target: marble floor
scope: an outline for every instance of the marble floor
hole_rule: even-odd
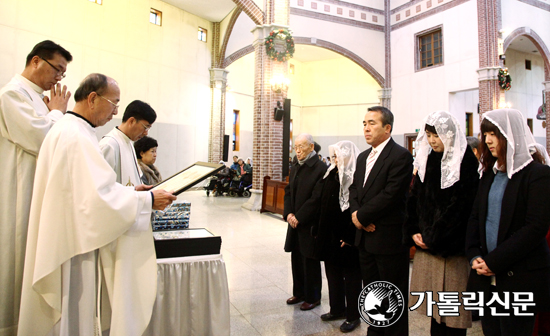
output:
[[[229,286],[231,335],[239,336],[260,335],[343,335],[338,328],[343,321],[323,322],[319,316],[329,311],[328,293],[326,280],[323,269],[323,285],[321,305],[310,311],[301,311],[298,305],[288,306],[285,301],[292,295],[292,282],[290,262],[290,254],[283,252],[284,241],[286,236],[287,224],[277,215],[249,211],[241,208],[242,204],[249,199],[243,198],[219,197],[207,197],[205,191],[189,191],[180,195],[178,199],[192,202],[190,224],[192,228],[204,227],[213,233],[222,237],[222,252],[226,265]],[[416,312],[410,312],[410,336],[429,335],[429,327],[430,319]],[[362,321],[361,326],[348,335],[366,335],[368,325]],[[468,335],[483,335],[479,321],[474,323],[473,328],[468,331]]]

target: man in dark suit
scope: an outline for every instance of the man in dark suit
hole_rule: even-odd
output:
[[[407,307],[409,271],[409,256],[407,247],[402,243],[402,228],[406,213],[406,194],[412,177],[413,163],[412,155],[404,148],[396,144],[391,137],[394,116],[388,108],[376,106],[368,109],[363,122],[365,139],[372,147],[359,155],[353,183],[350,187],[350,210],[352,214],[352,220],[358,230],[356,236],[356,244],[359,248],[362,277],[365,286],[374,281],[387,281],[397,286],[402,293],[405,302],[404,311],[399,320],[389,327],[369,327],[367,335],[408,335],[408,326]]]
[[[302,310],[309,310],[320,304],[321,294],[321,272],[320,261],[314,258],[314,239],[311,233],[314,224],[318,222],[319,209],[314,206],[304,206],[308,201],[313,202],[312,194],[317,181],[321,180],[328,167],[320,161],[314,149],[314,143],[310,134],[300,134],[295,141],[295,147],[297,162],[293,164],[290,174],[289,183],[285,188],[284,205],[284,218],[289,224],[285,245],[285,252],[291,252],[291,258],[293,281],[293,296],[287,300],[287,304],[294,304],[304,301],[300,308]]]

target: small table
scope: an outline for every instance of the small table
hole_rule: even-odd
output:
[[[157,259],[157,296],[150,323],[143,336],[155,336],[168,335],[172,336],[185,335],[195,335],[199,336],[214,335],[230,335],[229,300],[229,294],[225,264],[221,254],[213,255]]]

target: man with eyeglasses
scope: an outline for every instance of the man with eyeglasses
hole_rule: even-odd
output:
[[[100,335],[103,327],[110,328],[110,335],[142,335],[150,320],[156,296],[157,266],[150,222],[152,209],[162,210],[177,197],[164,190],[145,191],[145,186],[126,187],[116,182],[116,175],[99,150],[96,128],[105,125],[118,112],[110,103],[119,104],[120,88],[115,80],[104,75],[95,73],[86,77],[75,92],[75,106],[52,129],[45,138],[38,158],[29,223],[27,253],[23,283],[19,329],[19,335]]]
[[[37,44],[27,56],[25,68],[21,74],[16,74],[0,91],[0,152],[2,156],[0,167],[4,177],[0,190],[0,266],[2,270],[0,276],[0,334],[5,335],[15,335],[17,331],[21,288],[27,233],[28,220],[37,156],[43,140],[53,124],[61,118],[66,111],[70,94],[65,86],[61,87],[58,81],[64,78],[68,63],[72,61],[72,56],[66,49],[51,41],[44,41]],[[50,90],[50,98],[44,96],[44,91]]]
[[[313,194],[315,185],[325,174],[327,167],[318,157],[314,148],[315,144],[310,134],[300,134],[295,140],[296,162],[290,171],[289,184],[285,187],[284,204],[284,219],[288,222],[287,235],[284,248],[285,252],[291,252],[291,263],[293,283],[293,295],[286,302],[291,305],[303,302],[300,307],[301,310],[311,310],[320,304],[322,282],[320,261],[315,257],[315,239],[311,233],[318,221],[319,207],[315,206]]]
[[[127,186],[136,186],[141,184],[141,177],[143,174],[139,166],[133,144],[136,141],[147,135],[149,130],[156,119],[156,114],[149,104],[139,100],[135,100],[128,105],[124,113],[121,125],[116,127],[101,139],[99,144],[103,155],[109,164],[117,174],[117,182]],[[117,109],[118,105],[110,101],[113,109]],[[105,99],[103,96],[98,97]]]

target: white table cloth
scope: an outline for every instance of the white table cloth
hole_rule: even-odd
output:
[[[212,335],[217,336],[230,334],[229,301],[229,295],[226,270],[222,255],[213,255],[157,259],[157,273],[158,277],[157,296],[151,321],[143,336],[176,336],[180,335],[191,336],[201,336]]]

